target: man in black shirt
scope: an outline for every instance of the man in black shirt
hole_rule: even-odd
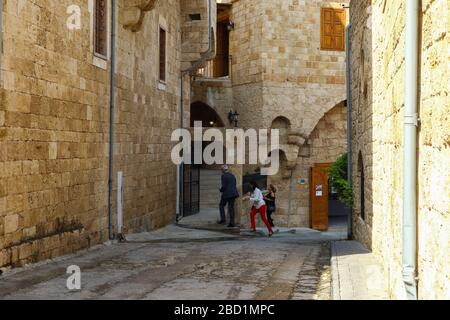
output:
[[[233,174],[229,172],[229,168],[226,164],[222,168],[223,175],[222,176],[222,186],[220,190],[222,194],[220,205],[220,210],[221,220],[217,223],[222,224],[226,224],[225,206],[228,205],[228,209],[230,218],[230,222],[228,226],[230,228],[235,228],[235,201],[239,196],[237,188],[237,182],[236,178]]]

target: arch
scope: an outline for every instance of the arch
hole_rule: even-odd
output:
[[[225,127],[224,122],[215,110],[207,104],[199,101],[198,101],[191,104],[191,117],[190,126],[194,128],[194,122],[198,121],[202,122],[202,126],[205,128],[210,128],[214,127],[221,128]]]
[[[271,129],[274,129],[279,130],[280,138],[280,144],[287,144],[288,142],[288,135],[289,131],[291,128],[291,121],[287,118],[283,116],[278,116],[273,120],[271,125]]]
[[[291,121],[287,118],[283,116],[279,116],[272,121],[271,128],[274,129],[286,129],[286,130],[291,128]]]
[[[338,108],[345,108],[346,106],[346,100],[344,100],[337,104],[333,106],[333,107],[323,114],[323,116],[316,122],[315,126],[311,132],[309,134],[308,138],[310,139],[314,138],[314,135],[317,134],[318,128],[319,130],[319,125],[322,121],[327,119],[327,116]]]
[[[325,116],[326,114],[338,106],[346,106],[345,92],[340,99],[332,100],[336,101],[336,100],[340,102],[334,103],[332,102],[334,101],[329,101],[329,103],[326,103],[327,107],[322,109],[322,111],[317,111],[311,114],[309,113],[304,117],[309,117],[304,121],[302,130],[305,137],[306,136],[310,136],[319,123]]]

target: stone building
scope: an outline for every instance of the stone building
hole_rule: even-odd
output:
[[[383,264],[392,298],[406,298],[405,287],[402,279],[403,265],[403,213],[405,195],[403,190],[405,101],[405,47],[406,1],[359,0],[351,2],[350,18],[351,26],[351,91],[353,158],[353,176],[355,200],[353,222],[353,231],[355,238],[370,247]],[[416,260],[417,290],[419,299],[450,299],[450,204],[449,128],[448,115],[450,111],[449,88],[449,2],[444,0],[428,1],[419,2],[419,82],[418,90],[419,112],[417,155],[417,238]]]
[[[281,143],[282,169],[277,176],[269,177],[268,182],[276,185],[279,189],[278,198],[277,225],[282,226],[310,227],[316,210],[310,206],[312,196],[310,178],[312,167],[330,164],[347,151],[347,144],[345,60],[345,29],[348,17],[347,1],[336,2],[311,0],[275,0],[271,1],[241,0],[227,1],[218,1],[217,58],[200,71],[194,82],[192,94],[193,109],[207,110],[226,127],[234,127],[234,123],[228,121],[230,112],[240,114],[238,126],[245,129],[281,129]],[[322,181],[315,184],[323,188],[322,197],[328,207],[328,181],[324,175]],[[244,166],[242,174],[249,177],[259,170],[259,166]],[[322,212],[325,224],[316,228],[326,229],[328,211]]]
[[[160,227],[174,221],[176,209],[177,170],[170,160],[172,131],[180,126],[180,103],[182,95],[185,106],[184,119],[188,119],[190,102],[189,77],[183,70],[199,67],[215,54],[214,31],[209,27],[217,22],[215,1],[201,0],[116,0],[75,0],[71,2],[54,0],[34,1],[3,0],[2,24],[3,52],[1,59],[0,151],[0,267],[16,266],[73,252],[105,241],[119,231],[116,213],[118,172],[123,173],[122,200],[124,232],[138,232]],[[110,159],[112,163],[113,191],[109,217],[109,179]],[[115,37],[111,37],[113,14],[111,3],[115,3]],[[113,65],[115,85],[111,86],[111,71]],[[114,126],[110,126],[110,108],[114,110],[112,119]],[[115,42],[114,56],[111,51],[113,38]],[[114,150],[113,158],[109,157],[109,150]],[[181,96],[181,80],[185,89]]]

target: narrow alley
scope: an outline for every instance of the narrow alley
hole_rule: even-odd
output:
[[[238,301],[244,303],[317,300],[450,300],[450,71],[450,0],[50,0],[0,0],[0,300],[138,300],[208,301]]]

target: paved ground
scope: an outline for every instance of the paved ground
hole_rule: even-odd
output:
[[[280,232],[272,239],[261,234],[249,236],[245,233],[238,235],[188,229],[171,226],[157,232],[127,237],[129,243],[101,246],[79,254],[27,268],[5,273],[0,279],[0,299],[176,299],[331,299],[330,245],[329,237],[310,231]],[[80,266],[82,273],[82,291],[69,291],[66,287],[66,268],[72,265]]]
[[[332,291],[334,300],[386,300],[389,298],[387,290],[387,284],[382,275],[382,266],[377,262],[372,253],[359,243],[355,241],[340,241],[332,243]]]

